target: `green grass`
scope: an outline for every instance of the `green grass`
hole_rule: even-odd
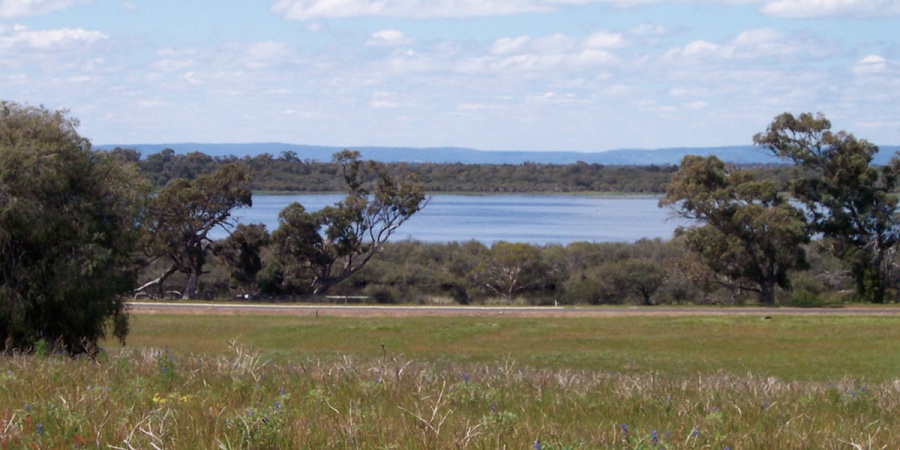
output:
[[[900,448],[900,361],[899,318],[883,317],[781,316],[774,318],[689,316],[665,318],[540,319],[451,317],[377,318],[136,315],[128,348],[110,347],[98,360],[20,356],[0,357],[0,448],[158,448],[203,449],[362,448],[367,449],[481,448],[541,449],[684,449]]]
[[[786,380],[817,381],[849,377],[885,382],[900,375],[900,317],[872,316],[778,316],[769,321],[757,316],[711,316],[568,318],[388,317],[355,318],[296,316],[219,316],[135,315],[128,346],[160,348],[164,346],[182,353],[221,353],[232,339],[260,350],[269,358],[288,359],[300,356],[326,357],[344,355],[366,358],[383,357],[382,343],[387,355],[421,360],[483,363],[507,357],[530,367],[637,373],[655,371],[679,375],[720,372],[778,377]]]

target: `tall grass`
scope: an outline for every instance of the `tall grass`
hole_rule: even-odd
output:
[[[523,366],[510,358],[474,363],[383,356],[366,358],[340,357],[266,359],[257,351],[233,343],[226,352],[196,354],[175,352],[165,348],[128,349],[103,356],[99,360],[20,356],[0,358],[0,448],[230,449],[345,448],[380,449],[390,448],[631,449],[709,448],[713,449],[900,448],[900,379],[864,384],[849,378],[826,381],[783,381],[777,378],[719,372],[688,375],[651,371],[637,373]]]

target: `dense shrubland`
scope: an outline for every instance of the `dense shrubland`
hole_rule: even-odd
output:
[[[489,246],[476,241],[443,243],[427,243],[408,240],[386,243],[365,268],[334,287],[326,296],[310,296],[299,286],[286,279],[271,251],[263,250],[263,267],[256,280],[254,301],[287,301],[439,304],[616,305],[680,305],[687,304],[732,305],[757,304],[757,295],[751,291],[728,288],[715,280],[715,275],[692,253],[686,251],[683,236],[669,240],[643,240],[633,243],[599,243],[577,242],[566,245],[535,245],[499,242]],[[805,246],[809,261],[808,269],[792,273],[792,291],[780,289],[775,293],[779,305],[824,306],[854,301],[852,281],[838,259],[828,253],[818,241]],[[247,292],[245,283],[232,277],[232,271],[222,259],[213,254],[199,286],[200,298],[212,300],[242,297]]]

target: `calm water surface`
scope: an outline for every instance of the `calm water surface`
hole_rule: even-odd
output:
[[[412,239],[427,242],[444,242],[478,240],[488,245],[497,241],[522,242],[537,244],[559,243],[564,245],[575,241],[602,242],[632,242],[645,238],[670,238],[675,228],[684,222],[674,218],[669,210],[658,208],[658,198],[647,196],[625,196],[621,197],[546,195],[434,195],[427,206],[415,215],[396,232],[393,240]],[[341,200],[345,196],[337,194],[320,195],[260,195],[253,198],[254,207],[235,211],[235,215],[241,223],[264,223],[269,231],[276,230],[278,213],[291,202],[299,202],[308,210],[313,211]],[[214,238],[225,237],[225,232],[221,230]]]

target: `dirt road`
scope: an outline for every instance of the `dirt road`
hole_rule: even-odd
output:
[[[273,315],[317,315],[351,317],[391,316],[395,317],[414,316],[495,316],[518,317],[591,317],[636,316],[723,315],[751,315],[765,317],[775,317],[779,315],[900,315],[900,306],[825,308],[771,308],[749,307],[563,307],[469,306],[396,306],[307,304],[239,304],[206,302],[178,303],[130,302],[129,311],[136,314],[160,314]]]

